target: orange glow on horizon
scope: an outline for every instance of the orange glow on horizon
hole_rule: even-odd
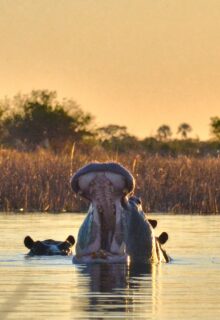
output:
[[[220,28],[220,2],[216,0],[184,1],[164,0],[138,0],[134,1],[120,0],[98,1],[100,0],[74,1],[44,0],[32,1],[25,0],[17,1],[9,0],[0,2],[1,17],[0,24],[0,37],[1,41],[0,62],[1,77],[0,82],[0,98],[14,95],[18,92],[26,93],[34,89],[45,89],[56,90],[60,97],[74,98],[85,110],[91,112],[100,126],[112,123],[127,126],[130,133],[142,138],[155,134],[158,127],[163,124],[169,124],[175,136],[179,123],[188,122],[193,128],[191,136],[207,140],[210,136],[209,122],[211,116],[220,116],[219,102],[220,98],[220,62],[219,58],[220,46],[219,32]]]

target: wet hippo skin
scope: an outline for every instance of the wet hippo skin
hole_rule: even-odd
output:
[[[64,256],[73,254],[72,253],[72,248],[75,242],[74,236],[70,235],[69,235],[65,241],[58,241],[50,239],[45,240],[41,241],[40,240],[34,241],[30,236],[26,236],[24,240],[24,245],[30,250],[28,254],[29,256],[33,256],[38,255],[36,256],[43,255],[48,255],[46,256],[55,255],[64,255]]]

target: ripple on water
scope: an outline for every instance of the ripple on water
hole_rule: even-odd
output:
[[[77,235],[78,229],[84,216],[80,214],[44,215],[28,215],[17,217],[5,215],[0,216],[0,227],[4,232],[4,237],[0,241],[0,319],[69,319],[121,319],[193,319],[220,319],[219,307],[220,299],[220,259],[219,255],[220,239],[219,235],[220,227],[220,218],[216,216],[187,216],[153,215],[158,221],[157,234],[163,231],[169,232],[169,240],[166,246],[167,251],[171,254],[173,260],[170,264],[156,265],[149,267],[127,267],[123,265],[100,265],[80,266],[72,265],[72,257],[33,257],[29,258],[25,257],[26,249],[23,245],[23,238],[28,234],[39,239],[53,238],[64,239],[70,234]]]

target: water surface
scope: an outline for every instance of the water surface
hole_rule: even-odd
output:
[[[35,240],[51,238],[63,240],[70,234],[77,235],[78,229],[84,217],[84,214],[0,214],[0,319],[63,319],[145,319],[220,319],[220,216],[150,215],[158,220],[157,234],[163,231],[168,231],[170,238],[165,247],[174,260],[169,264],[154,265],[147,267],[127,267],[123,265],[103,265],[77,266],[72,264],[71,257],[38,257],[26,258],[27,249],[23,246],[23,240],[26,235],[31,235]]]

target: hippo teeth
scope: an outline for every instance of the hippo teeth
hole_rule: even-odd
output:
[[[95,178],[90,182],[89,187],[89,195],[95,208],[98,213],[99,217],[101,237],[101,243],[100,245],[101,249],[110,251],[111,246],[113,238],[115,232],[116,218],[116,209],[115,202],[117,194],[113,184],[106,176],[104,172],[101,172],[96,174]]]
[[[126,180],[124,176],[119,173],[110,172],[108,171],[93,171],[80,175],[77,179],[77,192],[82,191],[84,197],[91,201],[91,210],[88,215],[88,218],[82,228],[82,232],[76,245],[76,254],[83,254],[83,255],[102,250],[111,254],[122,256],[125,252],[125,231],[124,212],[122,207],[121,200],[124,195],[123,191],[126,186]],[[83,233],[83,228],[87,229],[87,233]]]

